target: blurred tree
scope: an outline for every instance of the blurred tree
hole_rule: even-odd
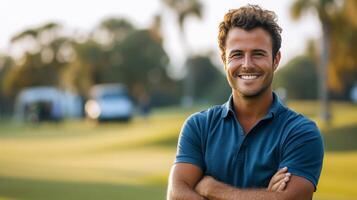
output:
[[[191,77],[192,75],[194,83],[193,94],[194,100],[200,102],[221,103],[226,100],[229,95],[231,91],[228,85],[224,75],[221,71],[219,71],[217,67],[213,64],[208,56],[195,56],[188,59],[186,65],[190,67]]]
[[[26,53],[23,63],[18,66],[12,67],[7,74],[5,78],[4,86],[4,90],[5,94],[11,98],[14,98],[18,92],[19,92],[24,88],[32,86],[52,85],[53,86],[57,84],[57,73],[54,68],[46,66],[42,63],[40,54],[34,54]]]
[[[167,75],[167,68],[169,61],[169,59],[160,42],[151,34],[150,30],[137,30],[129,36],[119,45],[115,45],[113,49],[113,53],[115,52],[121,56],[121,62],[118,67],[119,71],[118,74],[121,74],[122,82],[129,86],[133,92],[135,87],[144,88],[144,92],[159,95],[162,99],[164,94],[171,99],[178,96],[180,94],[179,87],[176,82]],[[137,97],[142,94],[133,94]]]
[[[26,30],[14,36],[11,41],[13,45],[19,45],[25,48],[24,53],[20,61],[16,62],[14,67],[10,69],[5,78],[4,87],[4,91],[8,96],[13,97],[22,89],[26,87],[44,85],[61,86],[60,72],[66,64],[70,61],[71,57],[69,53],[71,40],[69,38],[60,36],[59,32],[61,27],[59,24],[51,22],[35,28]]]
[[[67,65],[63,71],[62,76],[63,82],[66,88],[79,94],[84,97],[88,97],[90,88],[93,84],[98,83],[105,82],[106,78],[103,74],[103,70],[109,63],[107,58],[108,56],[100,44],[95,41],[91,39],[89,39],[83,42],[73,42],[72,47],[75,55],[73,60]]]
[[[179,26],[180,32],[180,36],[181,42],[185,56],[186,61],[192,53],[187,41],[185,33],[185,28],[184,24],[190,16],[195,16],[202,19],[202,4],[197,0],[162,0],[163,3],[176,13],[177,18],[177,22]],[[186,66],[187,73],[184,82],[184,96],[183,101],[186,106],[190,107],[193,103],[193,91],[194,85],[193,87],[194,81],[191,76],[192,72],[190,71],[190,67]]]
[[[299,56],[294,58],[290,61],[283,67],[276,72],[274,79],[273,85],[274,89],[280,88],[284,88],[287,92],[288,98],[297,99],[316,99],[318,90],[317,87],[318,86],[317,79],[317,68],[314,61],[311,57],[305,56]]]
[[[327,67],[329,63],[330,44],[332,27],[332,19],[337,11],[338,7],[336,0],[295,0],[291,8],[291,13],[293,18],[296,19],[300,18],[303,14],[305,12],[309,10],[314,10],[317,14],[319,18],[321,24],[322,34],[322,39],[321,54],[319,66],[319,88],[321,104],[321,119],[326,123],[328,123],[331,117],[328,95],[327,82],[328,78],[327,73],[328,70]]]
[[[9,69],[4,78],[4,92],[9,96],[14,97],[22,88],[30,86],[50,85],[65,88],[78,93],[83,96],[87,97],[90,87],[95,84],[106,83],[115,83],[119,82],[127,85],[132,92],[136,88],[145,88],[141,91],[149,93],[155,93],[159,100],[166,95],[167,99],[174,99],[178,95],[180,86],[166,74],[166,70],[169,60],[167,55],[162,46],[162,39],[158,33],[157,28],[151,28],[147,30],[137,30],[128,20],[121,18],[110,18],[103,21],[99,26],[95,28],[92,34],[84,40],[78,40],[74,37],[70,38],[63,37],[58,33],[60,25],[53,23],[46,24],[37,28],[25,30],[12,38],[13,45],[23,45],[27,47],[22,58],[15,63],[14,66]],[[158,27],[159,20],[156,17],[155,23]]]
[[[150,34],[153,39],[157,42],[161,44],[163,43],[163,37],[161,28],[162,24],[162,16],[159,14],[158,14],[154,16],[153,21],[149,29]]]
[[[349,93],[352,87],[357,82],[357,58],[354,53],[357,49],[357,25],[356,19],[357,15],[357,2],[353,0],[345,0],[341,1],[316,1],[312,3],[309,1],[298,1],[301,3],[295,5],[295,11],[300,10],[308,4],[311,6],[315,6],[319,3],[324,5],[326,7],[316,8],[321,10],[318,12],[325,12],[325,14],[319,14],[326,17],[319,17],[330,27],[328,35],[330,39],[328,41],[325,47],[321,48],[316,48],[316,42],[310,42],[310,47],[309,54],[314,54],[313,56],[316,62],[320,67],[322,62],[318,60],[316,50],[321,49],[325,51],[329,51],[334,53],[329,58],[326,72],[328,76],[327,85],[331,92],[331,96],[345,99],[349,98]],[[297,14],[301,16],[301,13]]]
[[[90,38],[88,38],[83,42],[73,42],[73,48],[75,55],[75,59],[70,63],[66,67],[63,74],[63,78],[66,85],[83,96],[88,98],[90,87],[95,84],[121,82],[123,82],[125,75],[120,68],[122,61],[122,56],[116,47],[121,45],[124,40],[136,29],[130,22],[123,18],[109,18],[102,21],[93,31]]]
[[[179,87],[169,76],[168,78],[166,70],[169,61],[168,57],[162,46],[162,38],[160,32],[160,28],[161,18],[158,16],[154,16],[154,22],[148,30],[138,30],[126,20],[122,19],[118,19],[112,18],[101,23],[100,29],[104,29],[114,38],[111,42],[110,48],[107,48],[108,65],[106,69],[102,71],[103,77],[107,77],[105,82],[121,82],[127,85],[137,99],[144,94],[150,96],[150,94],[155,96],[153,101],[157,101],[160,99],[174,99],[177,93]],[[168,104],[170,101],[162,101],[163,104]],[[139,90],[136,88],[142,88]]]
[[[149,83],[154,84],[160,82],[162,78],[167,78],[166,73],[166,68],[168,64],[169,59],[166,53],[160,44],[155,41],[151,36],[148,30],[138,30],[133,33],[121,44],[114,47],[113,51],[117,52],[121,55],[121,59],[120,68],[126,74],[122,78],[127,85],[133,86],[137,82]],[[150,71],[155,70],[153,73],[154,77],[150,77]]]
[[[94,39],[101,43],[108,48],[109,48],[115,43],[119,43],[122,41],[135,30],[135,28],[133,24],[132,24],[127,20],[123,18],[117,17],[119,18],[112,17],[107,19],[106,19],[101,22],[98,27],[95,28],[93,32]]]
[[[185,28],[184,23],[187,18],[191,16],[195,16],[199,18],[203,17],[202,16],[202,4],[197,0],[162,0],[162,2],[175,12],[177,16],[178,24],[182,34],[183,40],[183,41],[187,41],[185,38]]]
[[[176,96],[179,87],[171,78],[167,76],[166,69],[169,61],[167,55],[162,46],[162,41],[156,32],[151,28],[147,30],[137,30],[128,20],[121,18],[111,18],[103,21],[93,32],[92,37],[81,43],[78,42],[74,43],[73,48],[76,55],[74,61],[67,66],[64,75],[65,82],[81,94],[87,96],[90,88],[93,84],[110,83],[122,83],[126,85],[135,97],[139,98],[142,94],[138,93],[146,93],[145,95],[155,94],[161,97]],[[163,102],[167,105],[168,101]]]
[[[13,65],[13,60],[10,56],[4,55],[0,55],[0,118],[5,115],[10,114],[11,108],[12,108],[11,101],[4,93],[4,80],[6,75],[10,69]]]
[[[357,25],[356,21],[357,13],[357,2],[353,0],[345,0],[341,10],[338,13],[332,22],[333,28],[331,34],[331,52],[334,51],[329,67],[329,87],[333,92],[334,96],[344,97],[346,100],[349,96],[349,92],[357,80],[357,57],[355,53],[357,50]]]
[[[95,83],[103,83],[122,82],[127,76],[127,72],[124,72],[121,66],[122,65],[124,56],[120,50],[120,46],[136,31],[136,28],[127,20],[123,18],[109,18],[101,22],[99,26],[94,32],[99,31],[99,32],[104,31],[110,36],[106,38],[111,38],[109,41],[109,45],[104,43],[103,48],[103,53],[102,58],[104,58],[101,63],[97,67],[97,74],[101,77],[97,77],[100,79],[95,80]]]

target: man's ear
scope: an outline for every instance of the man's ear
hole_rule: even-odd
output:
[[[273,60],[273,64],[274,72],[276,70],[280,62],[281,57],[281,53],[279,50],[276,54],[274,59]]]

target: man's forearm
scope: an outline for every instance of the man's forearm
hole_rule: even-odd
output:
[[[197,193],[194,189],[197,184],[202,178],[203,173],[201,169],[198,167],[194,165],[187,163],[176,163],[172,168],[170,173],[168,189],[167,200],[203,200],[207,199],[203,197]]]
[[[210,200],[282,200],[281,195],[278,194],[280,193],[275,192],[267,191],[264,189],[243,189],[231,188],[227,190],[227,188],[217,188],[212,191],[213,192],[208,194],[207,198]]]
[[[216,182],[214,186],[215,187],[210,187],[204,195],[205,196],[210,200],[278,200],[282,199],[281,194],[277,192],[272,192],[265,189],[238,189],[225,184],[220,182]]]
[[[196,186],[195,191],[199,194],[207,199],[212,200],[311,200],[313,194],[314,188],[311,182],[301,177],[296,176],[292,176],[288,186],[285,190],[280,192],[274,191],[269,191],[266,189],[243,189],[235,188],[231,186],[224,183],[220,182],[209,176],[205,176]]]

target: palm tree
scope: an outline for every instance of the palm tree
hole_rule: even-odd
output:
[[[329,72],[330,79],[329,80],[329,86],[330,90],[336,94],[346,98],[350,97],[350,92],[357,80],[357,58],[355,53],[357,50],[357,46],[355,45],[357,41],[357,21],[355,20],[357,16],[357,1],[353,0],[345,0],[343,4],[335,17],[333,21],[333,27],[331,41],[331,49],[335,50],[330,60],[331,60]]]
[[[335,11],[337,7],[335,0],[296,0],[293,4],[291,8],[291,12],[293,19],[298,19],[306,12],[310,10],[315,11],[319,19],[321,24],[322,34],[320,63],[319,68],[319,93],[321,104],[321,116],[322,121],[328,124],[330,120],[331,116],[328,95],[327,78],[327,69],[329,61],[330,60],[329,55],[332,25],[333,11],[335,7]]]
[[[15,35],[11,40],[11,46],[16,45],[22,45],[24,48],[22,57],[24,61],[16,65],[20,66],[10,70],[6,80],[6,86],[9,96],[14,96],[20,90],[25,87],[40,85],[49,85],[62,87],[61,72],[70,60],[70,55],[64,52],[70,49],[71,39],[60,34],[61,25],[54,22],[50,22],[37,27],[28,29],[27,29]]]
[[[52,66],[55,67],[61,66],[66,61],[62,61],[62,59],[57,59],[59,58],[58,54],[60,54],[65,45],[70,43],[70,39],[68,37],[60,36],[58,31],[63,27],[59,24],[54,22],[49,22],[38,27],[34,28],[27,29],[17,34],[11,38],[11,45],[21,44],[25,44],[25,42],[31,41],[32,46],[26,45],[27,48],[24,53],[28,52],[32,50],[36,50],[32,54],[40,53],[42,58],[43,65],[51,63]],[[39,52],[35,52],[38,48]]]
[[[97,32],[103,31],[107,31],[105,32],[109,35],[105,37],[108,41],[107,42],[108,44],[112,44],[116,42],[120,42],[124,40],[129,34],[133,32],[135,28],[133,24],[130,23],[130,22],[123,18],[119,18],[111,17],[113,18],[108,18],[102,21],[99,25],[95,30],[94,32],[99,31]]]
[[[180,38],[184,53],[185,60],[187,61],[189,56],[191,55],[191,48],[189,47],[185,33],[185,22],[189,16],[193,16],[197,17],[201,19],[202,17],[202,4],[197,0],[162,0],[163,3],[176,13],[177,18],[177,22],[179,26],[180,32]],[[191,70],[189,66],[186,66],[188,72],[184,81],[184,90],[183,105],[187,107],[191,107],[193,103],[193,88],[194,90],[192,73],[190,73]]]

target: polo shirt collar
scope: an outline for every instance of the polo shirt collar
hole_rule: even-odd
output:
[[[277,115],[278,113],[286,108],[284,104],[283,104],[278,96],[274,91],[273,93],[273,101],[271,106],[269,109],[268,114],[263,118],[271,118]],[[222,118],[226,118],[231,111],[232,115],[234,113],[233,100],[233,95],[231,94],[228,100],[224,105],[223,103],[223,108],[221,116]]]
[[[227,117],[229,112],[230,112],[234,113],[233,104],[233,95],[231,94],[228,100],[225,104],[223,104],[222,108],[222,112],[221,116],[222,118],[226,118]]]

